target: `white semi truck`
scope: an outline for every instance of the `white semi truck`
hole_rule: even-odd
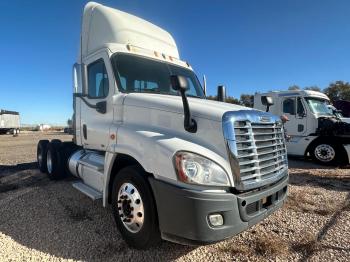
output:
[[[284,124],[288,135],[290,136],[290,140],[286,142],[288,154],[298,156],[310,156],[316,161],[323,164],[348,164],[350,161],[350,124],[345,121],[331,110],[330,101],[326,95],[320,92],[309,90],[290,90],[286,91],[276,91],[265,93],[257,93],[254,97],[254,108],[263,110],[267,107],[262,103],[268,97],[272,98],[273,104],[269,106],[269,111],[277,116],[286,115],[289,120]]]
[[[12,133],[14,135],[19,134],[20,128],[20,117],[18,112],[5,110],[4,109],[0,109],[0,134]]]
[[[204,92],[193,70],[187,62],[180,60],[175,41],[169,33],[146,21],[129,14],[95,3],[90,2],[85,6],[82,23],[81,46],[77,62],[73,68],[74,95],[74,135],[73,142],[50,141],[42,140],[38,143],[37,158],[40,169],[53,179],[59,179],[70,173],[80,179],[72,185],[94,200],[102,199],[103,206],[111,205],[117,226],[126,242],[132,247],[145,249],[163,239],[184,244],[204,244],[219,241],[237,234],[262,220],[283,205],[287,192],[288,168],[281,120],[272,114],[222,102],[206,100]]]

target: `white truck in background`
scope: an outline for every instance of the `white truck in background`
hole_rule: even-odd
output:
[[[20,130],[20,117],[18,112],[0,109],[0,134],[13,133],[11,134],[15,135],[19,134]]]
[[[271,97],[274,104],[269,106],[269,112],[276,115],[286,115],[289,120],[284,124],[288,134],[292,138],[286,142],[288,154],[298,156],[310,156],[316,161],[323,164],[349,164],[350,160],[350,124],[343,120],[330,109],[330,100],[326,95],[320,92],[308,90],[290,90],[286,91],[276,91],[265,93],[256,93],[254,97],[254,109],[265,110],[266,106],[262,102],[267,97]]]
[[[110,204],[118,228],[126,242],[132,247],[145,249],[163,239],[184,244],[205,244],[219,241],[237,234],[264,219],[282,205],[287,195],[288,167],[281,120],[272,114],[222,102],[207,100],[200,83],[188,62],[180,60],[176,43],[169,33],[146,21],[129,14],[91,2],[85,6],[82,25],[81,46],[77,62],[73,68],[74,93],[73,98],[74,113],[73,122],[74,135],[73,142],[40,140],[37,149],[37,159],[40,170],[47,173],[51,179],[59,179],[70,173],[79,179],[72,186],[94,200],[101,199],[104,207]],[[222,88],[219,97],[224,97]]]

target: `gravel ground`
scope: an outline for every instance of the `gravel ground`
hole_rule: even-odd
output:
[[[213,245],[198,247],[183,246],[163,241],[159,246],[147,251],[139,251],[128,248],[121,238],[114,223],[110,208],[103,208],[101,201],[94,202],[70,186],[72,178],[57,182],[49,181],[47,177],[39,172],[36,166],[36,144],[39,139],[59,138],[63,140],[71,140],[70,136],[59,133],[44,134],[40,133],[29,133],[14,137],[7,135],[0,137],[0,261],[170,261],[307,261],[350,261],[350,169],[337,169],[320,167],[310,162],[294,159],[290,161],[290,183],[288,200],[284,207],[259,224],[233,238]]]

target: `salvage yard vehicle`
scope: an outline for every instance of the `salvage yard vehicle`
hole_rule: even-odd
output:
[[[81,47],[77,62],[73,68],[74,95],[73,142],[67,142],[42,140],[38,142],[37,157],[40,170],[47,173],[51,179],[59,179],[70,173],[80,179],[72,185],[93,200],[102,199],[103,206],[110,204],[118,228],[125,241],[132,247],[145,249],[163,239],[183,244],[205,244],[220,241],[243,231],[262,220],[282,206],[287,194],[288,168],[282,123],[278,117],[268,113],[222,102],[207,100],[202,87],[189,63],[180,60],[176,43],[168,32],[138,17],[95,3],[88,3],[84,10],[81,37]],[[222,88],[219,97],[224,97]]]
[[[288,155],[304,156],[311,156],[317,163],[334,165],[335,164],[348,164],[350,161],[350,125],[346,119],[341,118],[330,109],[330,99],[324,94],[320,92],[309,90],[290,90],[286,91],[276,91],[265,93],[256,93],[254,97],[254,108],[261,109],[265,108],[261,101],[267,97],[271,97],[274,105],[270,105],[270,112],[277,115],[286,115],[289,120],[285,125],[287,132],[291,139],[286,142]]]
[[[20,117],[18,112],[0,109],[0,134],[12,133],[13,135],[19,134],[20,130]]]

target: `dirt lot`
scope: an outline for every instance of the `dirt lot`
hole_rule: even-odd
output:
[[[36,144],[39,139],[59,138],[63,140],[69,140],[70,136],[58,133],[54,134],[36,134],[22,134],[18,137],[0,136],[0,261],[74,261],[78,260],[89,261],[196,261],[256,261],[271,260],[350,261],[350,169],[326,169],[306,161],[290,160],[290,188],[288,200],[284,207],[264,221],[245,232],[228,240],[208,246],[190,247],[164,242],[159,246],[147,251],[138,251],[128,248],[121,238],[116,228],[109,208],[103,208],[101,201],[94,202],[70,186],[72,178],[57,182],[52,182],[36,168]]]

